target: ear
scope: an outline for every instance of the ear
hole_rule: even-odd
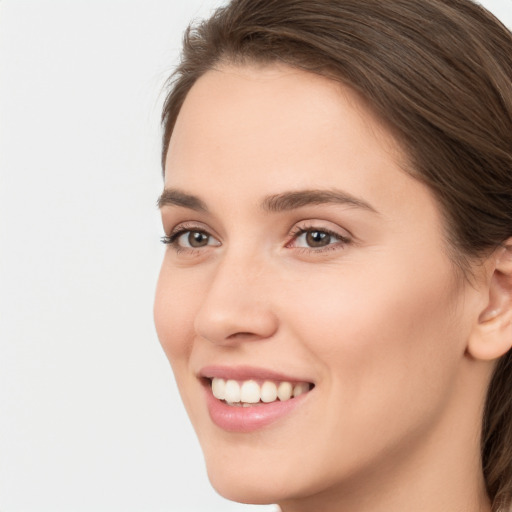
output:
[[[488,301],[485,309],[481,312],[477,322],[472,331],[468,343],[468,352],[473,358],[481,360],[496,360],[512,348],[512,238],[494,252],[487,262],[490,276],[486,290],[488,290]]]

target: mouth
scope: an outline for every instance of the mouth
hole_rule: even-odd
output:
[[[225,431],[231,432],[246,433],[261,429],[291,416],[293,411],[303,408],[316,384],[305,380],[292,379],[274,372],[252,368],[242,367],[235,368],[217,367],[208,369],[204,369],[200,376],[206,396],[206,402],[210,418],[215,425]]]
[[[207,378],[213,395],[216,399],[221,401],[229,406],[236,407],[251,407],[278,402],[285,402],[292,399],[309,392],[315,385],[308,382],[300,382],[250,379],[241,381],[217,377]]]

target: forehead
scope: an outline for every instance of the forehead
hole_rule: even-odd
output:
[[[191,180],[213,167],[219,180],[224,172],[229,174],[231,179],[268,176],[277,181],[283,176],[284,170],[295,169],[297,179],[313,179],[338,161],[340,170],[365,165],[383,166],[383,160],[398,165],[404,157],[393,137],[351,89],[326,78],[282,65],[263,66],[226,66],[206,72],[191,89],[179,114],[170,143],[166,161],[166,181]]]

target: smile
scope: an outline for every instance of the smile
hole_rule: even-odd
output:
[[[267,380],[261,383],[255,380],[247,380],[240,382],[232,379],[228,380],[220,378],[211,378],[211,389],[214,397],[220,400],[231,406],[240,406],[247,407],[279,401],[283,402],[299,396],[307,392],[311,389],[312,385],[306,382],[294,383],[286,381],[276,382]]]
[[[290,417],[293,411],[302,404],[306,404],[315,385],[311,382],[289,379],[263,370],[233,369],[222,368],[202,373],[203,388],[205,392],[208,412],[213,424],[225,431],[241,433],[249,433],[266,427]]]

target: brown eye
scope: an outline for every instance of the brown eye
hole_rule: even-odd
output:
[[[305,234],[305,241],[309,247],[316,248],[320,247],[324,247],[330,244],[332,236],[330,234],[320,231],[307,231]]]
[[[169,244],[177,251],[191,249],[200,249],[209,246],[220,246],[221,244],[218,240],[208,233],[204,231],[196,229],[183,229],[167,237],[163,237],[162,240],[164,243]]]
[[[202,232],[196,231],[190,231],[187,238],[188,246],[195,248],[207,246],[209,242],[209,235]]]
[[[289,247],[302,248],[308,250],[313,253],[329,249],[339,249],[350,244],[350,239],[342,234],[327,229],[311,227],[299,229],[294,235]]]

